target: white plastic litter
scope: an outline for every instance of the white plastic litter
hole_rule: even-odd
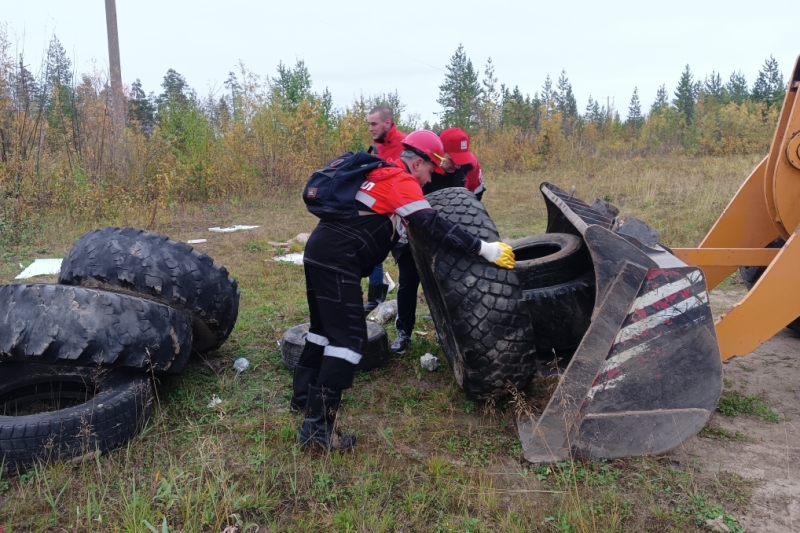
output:
[[[222,403],[222,399],[213,394],[211,400],[207,406],[208,408],[212,409],[216,407],[218,405]]]
[[[208,228],[208,231],[212,232],[223,233],[228,233],[238,231],[248,230],[257,228],[261,227],[258,225],[254,225],[250,226],[244,225],[234,225],[234,226],[223,228],[218,227]]]
[[[292,263],[298,265],[303,265],[303,255],[305,255],[302,252],[298,253],[292,253],[280,256],[275,256],[272,261],[283,262],[287,262]]]
[[[389,273],[384,271],[384,276],[383,280],[384,284],[388,285],[389,287],[387,291],[387,293],[393,291],[396,286],[395,282],[392,279],[389,274]]]
[[[192,239],[194,240],[190,240],[186,241],[188,245],[189,244],[195,244],[206,243],[207,241],[207,239]]]
[[[233,366],[234,370],[239,373],[248,369],[250,365],[249,361],[245,358],[240,358],[235,360]]]
[[[382,303],[368,315],[367,319],[381,325],[385,324],[397,316],[397,300],[393,299]]]
[[[63,258],[55,259],[37,259],[19,274],[14,279],[25,279],[37,276],[59,274]]]
[[[439,362],[437,357],[429,353],[427,353],[420,358],[421,366],[426,369],[430,371],[436,370],[439,366]]]

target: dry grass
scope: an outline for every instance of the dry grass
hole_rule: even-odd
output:
[[[421,370],[417,361],[424,352],[439,353],[430,323],[419,321],[413,349],[393,359],[386,368],[357,376],[353,389],[347,393],[340,423],[360,437],[356,454],[337,455],[300,450],[294,440],[299,417],[286,411],[291,375],[282,365],[276,341],[287,328],[308,319],[301,268],[269,261],[268,241],[283,240],[312,228],[316,219],[305,212],[296,194],[234,200],[224,204],[175,206],[156,213],[155,229],[177,239],[208,238],[208,244],[198,247],[229,268],[242,287],[240,319],[230,340],[217,354],[195,359],[185,376],[159,383],[157,406],[145,432],[127,447],[81,464],[44,465],[25,475],[0,478],[0,525],[8,531],[148,531],[147,523],[159,531],[216,531],[238,524],[241,531],[700,531],[704,518],[724,515],[735,525],[714,488],[697,481],[690,464],[676,464],[667,459],[569,462],[552,467],[536,467],[521,460],[512,404],[486,405],[466,400],[446,367],[432,374]],[[669,245],[696,244],[756,162],[752,159],[688,159],[595,162],[525,175],[488,175],[486,202],[504,237],[534,234],[545,229],[544,205],[536,186],[547,180],[567,189],[575,184],[578,197],[609,196],[625,212],[657,225]],[[11,282],[21,263],[36,257],[61,256],[81,233],[97,224],[52,215],[18,247],[0,249],[0,282]],[[206,227],[233,224],[262,224],[257,231],[230,234],[209,234]],[[151,213],[133,213],[107,223],[146,225]],[[250,359],[251,369],[235,381],[231,362],[240,356]],[[205,407],[213,393],[224,400],[217,410]],[[746,510],[746,498],[734,510]]]

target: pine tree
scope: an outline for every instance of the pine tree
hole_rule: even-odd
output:
[[[724,89],[721,79],[720,74],[712,71],[711,75],[705,79],[702,90],[709,97],[718,102],[722,100]]]
[[[740,71],[732,73],[725,87],[725,90],[729,99],[737,104],[742,104],[750,95],[748,89],[748,85],[745,77]]]
[[[687,124],[691,124],[694,118],[694,114],[697,96],[697,86],[694,81],[688,63],[682,74],[675,92],[675,98],[673,102],[679,112],[684,118]]]
[[[593,117],[593,112],[594,102],[593,97],[589,94],[588,102],[585,110],[584,119],[590,123],[594,122]]]
[[[561,114],[561,123],[563,135],[571,135],[575,122],[578,117],[577,103],[573,93],[572,87],[567,77],[565,70],[563,68],[557,83],[557,92],[554,97],[556,105],[556,111]]]
[[[653,113],[661,111],[664,107],[668,105],[668,94],[664,83],[659,88],[657,92],[656,98],[654,102],[651,107],[650,112]]]
[[[635,87],[631,99],[629,106],[627,123],[634,132],[638,129],[642,121],[642,115],[640,102],[638,92],[638,87]]]
[[[752,90],[752,97],[757,101],[766,103],[770,106],[777,104],[781,104],[784,98],[786,89],[784,82],[783,74],[780,71],[777,61],[771,56],[766,61],[759,73]]]
[[[131,96],[128,101],[128,120],[138,125],[140,129],[145,135],[149,136],[152,132],[155,122],[155,106],[152,100],[152,92],[150,97],[147,96],[142,88],[141,80],[137,78],[131,87]]]
[[[58,38],[54,35],[50,42],[45,62],[44,82],[39,85],[42,90],[40,94],[41,104],[46,111],[49,124],[53,127],[67,127],[67,120],[72,118],[74,110],[74,94],[72,84],[73,79],[72,64]]]
[[[542,88],[542,93],[541,98],[543,106],[545,111],[548,116],[554,111],[554,94],[552,85],[552,81],[549,74],[548,74]]]
[[[296,110],[302,101],[312,96],[311,89],[312,83],[310,74],[303,60],[297,60],[294,68],[290,68],[280,62],[277,68],[279,76],[271,78],[270,83],[273,93],[273,97],[277,99],[282,109],[292,112]]]
[[[478,113],[482,92],[478,77],[470,60],[467,56],[461,43],[458,48],[450,60],[444,82],[439,88],[440,92],[437,102],[444,108],[441,114],[442,126],[447,127],[456,126],[471,132],[473,126],[478,122]]]
[[[498,112],[500,108],[500,94],[497,88],[497,79],[494,72],[494,67],[491,58],[488,58],[484,73],[484,77],[481,83],[482,87],[481,110],[481,127],[490,132],[496,128],[498,120]]]
[[[242,101],[241,97],[242,93],[242,89],[234,72],[230,71],[229,75],[224,84],[229,93],[224,101],[220,98],[220,105],[224,104],[227,106],[229,100],[230,104],[230,116],[236,120],[241,120],[242,105]],[[221,113],[224,119],[225,114]]]
[[[157,104],[160,112],[165,108],[174,108],[176,109],[185,108],[194,97],[194,92],[188,85],[184,77],[172,68],[170,68],[163,79],[162,84],[163,92],[157,97]]]

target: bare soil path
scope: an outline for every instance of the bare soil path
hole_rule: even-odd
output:
[[[732,472],[755,482],[752,499],[747,512],[739,519],[749,532],[800,532],[800,336],[786,328],[754,352],[744,357],[731,359],[723,365],[726,389],[760,397],[779,413],[779,422],[771,422],[752,416],[728,417],[716,412],[709,423],[732,434],[739,433],[745,437],[741,440],[717,440],[695,436],[673,453],[677,460],[697,464],[700,476],[715,478],[726,472]],[[744,295],[745,291],[742,285],[734,285],[724,290],[711,291],[711,303],[716,315],[727,310]]]

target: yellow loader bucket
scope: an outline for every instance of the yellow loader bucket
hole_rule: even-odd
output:
[[[547,406],[541,416],[521,415],[518,427],[524,458],[535,463],[551,463],[575,457],[607,458],[664,453],[676,447],[703,427],[716,407],[722,389],[722,368],[705,279],[701,269],[685,264],[659,243],[657,232],[635,219],[619,220],[616,208],[598,199],[591,206],[549,183],[543,183],[540,188],[546,202],[548,215],[547,233],[569,233],[582,238],[591,256],[596,280],[596,297],[591,322]]]

